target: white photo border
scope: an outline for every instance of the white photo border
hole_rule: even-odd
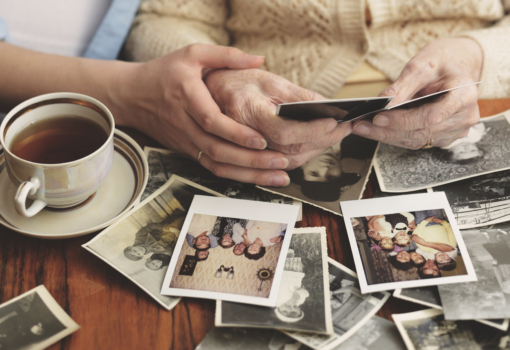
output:
[[[386,290],[392,290],[400,288],[407,288],[456,283],[477,281],[477,277],[467,250],[457,225],[456,221],[444,192],[427,193],[368,199],[364,200],[340,202],[344,218],[346,228],[357,271],[359,276],[360,287],[363,294],[368,293]],[[350,218],[377,215],[383,215],[404,212],[415,211],[432,210],[434,209],[444,209],[457,241],[458,248],[463,259],[467,271],[467,275],[449,276],[444,276],[440,278],[395,282],[381,283],[369,285],[365,274],[364,267],[357,244]]]
[[[230,301],[271,307],[275,307],[277,295],[281,280],[285,263],[285,258],[287,254],[298,213],[299,207],[291,205],[261,202],[236,199],[201,196],[196,195],[194,198],[185,220],[180,234],[165,277],[161,291],[161,295],[194,297],[199,298]],[[287,228],[282,245],[269,296],[268,298],[241,295],[226,293],[180,288],[171,288],[170,284],[175,271],[176,264],[181,252],[185,237],[194,214],[201,214],[246,219],[287,224]]]

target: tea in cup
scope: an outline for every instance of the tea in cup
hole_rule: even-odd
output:
[[[18,188],[14,200],[16,211],[27,218],[33,216],[46,206],[56,208],[67,209],[78,206],[92,197],[108,175],[113,163],[113,140],[115,125],[112,114],[104,104],[89,96],[73,93],[53,93],[35,97],[22,103],[9,112],[0,126],[0,141],[5,153],[5,161],[9,178]],[[34,202],[26,209],[27,198]]]

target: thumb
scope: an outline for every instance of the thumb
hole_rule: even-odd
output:
[[[196,62],[206,68],[213,68],[218,69],[222,68],[237,69],[243,69],[258,68],[263,64],[264,60],[263,56],[250,55],[236,48],[216,45],[194,44],[187,47],[187,54],[191,60]]]

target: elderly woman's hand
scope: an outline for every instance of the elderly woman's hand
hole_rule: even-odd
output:
[[[457,139],[466,136],[470,127],[476,124],[479,119],[479,112],[477,102],[478,96],[477,85],[451,91],[437,101],[407,110],[403,109],[384,112],[374,118],[373,122],[361,121],[355,123],[353,133],[389,144],[412,149],[418,149],[426,145],[430,139],[433,146],[442,147],[448,145]],[[379,96],[395,96],[389,106],[398,104],[417,97],[478,81],[481,74],[483,55],[480,47],[474,40],[467,38],[451,38],[438,40],[428,44],[414,57],[409,61],[396,81],[382,92]]]
[[[206,78],[206,83],[214,99],[225,114],[240,124],[246,125],[260,132],[266,138],[269,148],[283,153],[288,161],[287,169],[293,169],[322,153],[327,148],[337,143],[351,132],[351,126],[347,124],[338,124],[333,118],[316,120],[308,122],[289,120],[275,115],[277,105],[281,103],[316,100],[323,99],[320,95],[295,85],[283,78],[268,72],[257,69],[247,70],[220,70],[210,73]]]

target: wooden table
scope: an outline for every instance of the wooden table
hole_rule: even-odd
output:
[[[104,262],[83,249],[81,245],[91,240],[95,234],[67,240],[41,240],[22,235],[0,226],[0,302],[5,302],[43,283],[55,299],[82,328],[54,345],[49,349],[192,349],[199,344],[213,326],[215,301],[185,298],[171,311],[167,311],[137,286]],[[312,206],[303,204],[303,221],[297,223],[296,227],[323,226],[327,227],[329,256],[354,270],[354,264],[342,218]],[[391,314],[415,311],[424,307],[392,297],[377,314],[391,320]],[[510,109],[510,99],[479,101],[481,116],[488,116]],[[124,130],[143,146],[158,146],[153,140],[134,130]],[[364,197],[369,199],[378,188],[373,172]]]

